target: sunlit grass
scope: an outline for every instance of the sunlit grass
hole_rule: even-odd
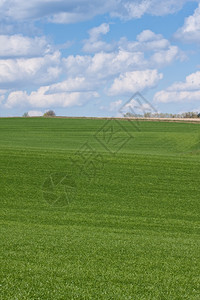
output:
[[[200,286],[199,279],[200,259],[199,250],[200,166],[199,145],[200,124],[139,122],[139,131],[130,122],[124,121],[117,125],[110,123],[114,133],[112,138],[106,137],[100,145],[95,135],[105,124],[105,120],[47,119],[18,119],[0,119],[0,188],[2,208],[2,228],[1,232],[2,250],[2,299],[166,299],[198,299]],[[61,184],[52,192],[49,178],[53,178],[54,184]],[[63,186],[67,193],[71,187],[68,201],[63,193]],[[54,195],[61,195],[60,201],[53,203]],[[89,147],[82,158],[83,145]],[[50,190],[50,196],[45,196],[46,190]],[[105,141],[109,142],[109,147],[104,147]],[[123,145],[119,150],[117,142]],[[131,137],[124,143],[126,136]]]

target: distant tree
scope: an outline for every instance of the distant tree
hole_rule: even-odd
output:
[[[185,113],[184,114],[184,118],[197,118],[198,117],[198,113],[196,112],[187,112]]]
[[[127,118],[135,117],[135,114],[128,112],[123,115],[123,116]]]
[[[196,112],[185,112],[178,114],[168,113],[164,113],[158,112],[154,113],[148,112],[144,113],[144,115],[135,114],[128,112],[125,115],[124,113],[124,117],[130,118],[132,117],[136,117],[153,118],[200,118],[200,113]]]
[[[146,112],[145,114],[144,112],[144,117],[147,118],[151,118],[152,116],[151,112]]]
[[[143,115],[129,112],[126,113],[122,115],[126,118],[134,118],[143,117]]]
[[[29,117],[29,116],[28,112],[25,112],[22,117]]]
[[[45,112],[43,116],[46,117],[55,117],[56,115],[54,111],[52,110],[48,110],[50,111]]]

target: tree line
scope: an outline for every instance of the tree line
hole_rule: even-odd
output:
[[[200,118],[200,113],[196,112],[184,112],[179,114],[167,113],[154,113],[148,112],[143,114],[136,114],[128,112],[129,113],[124,114],[124,117],[128,117],[129,118],[134,117],[151,118]]]
[[[200,113],[196,112],[185,112],[180,114],[166,113],[154,113],[148,112],[143,114],[136,114],[128,112],[125,115],[124,113],[124,117],[130,118],[133,117],[150,118],[200,118]],[[55,117],[56,115],[54,111],[53,110],[49,110],[43,114],[43,117]],[[23,117],[30,117],[27,111],[23,115]]]

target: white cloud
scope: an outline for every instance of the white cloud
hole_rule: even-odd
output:
[[[154,102],[160,102],[164,103],[173,102],[181,102],[181,101],[186,103],[190,101],[200,101],[200,71],[196,71],[198,72],[189,75],[184,82],[178,82],[173,84],[165,90],[160,91],[155,94],[154,98]]]
[[[37,91],[34,91],[29,94],[25,91],[17,91],[10,93],[6,101],[5,106],[5,107],[10,108],[21,106],[26,106],[28,105],[35,108],[58,107],[67,107],[74,106],[78,105],[79,106],[83,104],[90,99],[98,97],[98,94],[95,92],[81,92],[61,93],[49,93],[50,86],[42,86],[44,87],[40,87]]]
[[[91,1],[89,0],[61,0],[57,1],[47,0],[43,1],[37,0],[31,0],[27,1],[23,0],[7,0],[0,2],[0,11],[2,18],[20,21],[29,20],[37,20],[43,18],[45,18],[52,22],[59,23],[71,23],[78,22],[90,19],[96,15],[105,13],[112,9],[112,6],[118,2],[115,0],[111,0],[107,1],[103,0],[100,2],[96,0]]]
[[[109,43],[102,41],[101,36],[107,34],[109,31],[109,25],[104,23],[98,27],[93,28],[89,33],[90,36],[89,39],[85,40],[84,41],[83,51],[90,53],[109,52],[121,50],[125,51],[134,52],[152,52],[156,53],[157,52],[165,58],[168,53],[176,51],[176,56],[180,55],[180,50],[176,46],[171,46],[170,42],[166,39],[160,34],[156,34],[150,30],[144,30],[136,37],[136,41],[129,41],[123,36],[118,42],[116,41]],[[162,51],[166,51],[166,53],[160,52]],[[162,65],[166,64],[163,61]]]
[[[13,36],[0,36],[5,42],[0,51],[0,54],[6,56],[6,54],[12,58],[5,58],[0,59],[0,87],[13,88],[21,88],[26,84],[27,86],[44,85],[49,84],[58,79],[61,73],[65,74],[67,78],[61,85],[64,91],[69,91],[70,88],[73,91],[92,90],[96,87],[105,85],[109,80],[123,73],[138,70],[160,68],[171,63],[175,60],[181,58],[181,53],[178,47],[170,45],[169,41],[163,38],[162,35],[156,34],[150,30],[146,30],[139,34],[136,41],[130,42],[125,39],[121,40],[117,43],[119,47],[98,40],[102,34],[108,33],[109,29],[109,25],[105,23],[90,30],[90,39],[84,43],[93,51],[99,51],[105,47],[109,52],[102,51],[98,52],[93,55],[75,56],[72,55],[62,59],[59,51],[51,52],[54,47],[49,45],[43,37],[33,39],[17,35]],[[43,53],[43,56],[33,57],[29,58],[28,55],[32,56]],[[88,46],[87,43],[93,44],[93,48]],[[13,54],[18,57],[12,57]]]
[[[146,52],[150,51],[155,52],[161,50],[166,50],[170,47],[170,43],[166,38],[165,40],[161,34],[156,34],[150,30],[144,30],[137,36],[136,41],[131,42],[126,39],[127,38],[121,38],[118,44],[121,49],[125,49],[131,51],[141,51]]]
[[[149,30],[145,30],[138,36],[136,41],[129,42],[124,38],[117,43],[118,45],[115,50],[108,52],[103,51],[96,53],[92,56],[88,55],[82,56],[79,55],[75,56],[70,56],[63,60],[67,74],[72,77],[82,76],[98,80],[111,78],[113,76],[117,76],[121,73],[129,72],[137,70],[142,70],[150,68],[155,69],[163,67],[170,64],[175,60],[182,60],[184,56],[177,46],[171,45],[169,41],[163,38],[164,37]],[[99,32],[95,34],[95,38],[99,36]],[[110,50],[113,46],[111,43]],[[103,31],[107,33],[107,30]]]
[[[140,18],[146,13],[147,13],[151,5],[152,0],[145,0],[141,1],[119,1],[119,4],[116,10],[111,11],[111,16],[117,17],[127,20],[135,18]]]
[[[148,14],[157,16],[161,16],[169,14],[172,14],[178,11],[182,8],[184,4],[190,1],[191,0],[181,0],[177,1],[173,0],[167,0],[162,2],[162,6],[160,1],[158,0],[140,0],[142,1],[137,0],[133,1],[127,0],[120,0],[122,1],[118,1],[118,4],[116,8],[111,11],[110,10],[111,15],[121,17],[119,18],[126,19],[141,18],[144,14]]]
[[[9,94],[6,103],[6,107],[12,107],[20,104],[25,105],[28,103],[33,107],[41,107],[78,105],[83,102],[97,96],[100,89],[106,91],[111,95],[115,95],[139,91],[154,87],[163,76],[156,69],[169,64],[174,60],[179,58],[179,49],[172,45],[160,35],[156,34],[150,30],[146,30],[141,33],[134,42],[127,41],[114,51],[107,53],[102,51],[93,55],[75,56],[71,55],[66,58],[61,59],[59,51],[42,57],[27,59],[9,59],[0,61],[0,84],[15,85],[21,87],[26,83],[37,84],[41,86],[38,90],[29,94],[23,91],[16,91]],[[90,38],[94,41],[100,37],[102,33],[106,34],[110,28],[104,23],[103,25],[95,28],[90,31]],[[56,80],[58,80],[61,73],[66,76],[66,79],[57,83],[52,83]],[[152,52],[149,57],[145,57],[145,50]],[[158,43],[154,50],[153,43]],[[51,85],[43,86],[45,84],[49,84],[50,81]]]
[[[179,28],[177,32],[175,33],[174,37],[179,40],[180,40],[184,43],[200,43],[200,3],[198,7],[195,11],[194,14],[186,18],[184,23],[183,27]]]
[[[8,95],[8,99],[7,97],[5,105],[6,108],[10,108],[18,106],[19,104],[21,105],[25,105],[27,101],[27,93],[23,91],[14,91],[16,92],[12,92]]]
[[[179,82],[175,83],[168,88],[169,91],[177,91],[194,90],[200,90],[200,71],[195,72],[197,73],[193,73],[187,76],[185,82]]]
[[[108,13],[112,16],[118,17],[125,19],[139,18],[146,13],[148,14],[160,16],[177,12],[182,8],[184,4],[191,0],[165,0],[161,5],[159,0],[118,0],[67,0],[58,0],[60,1],[48,0],[43,1],[37,0],[31,0],[27,1],[23,0],[7,0],[0,2],[0,12],[2,20],[15,20],[17,21],[34,20],[45,18],[52,22],[59,23],[74,23],[90,19],[95,16]]]
[[[110,111],[114,111],[119,108],[122,104],[122,100],[116,100],[118,101],[111,102],[110,105],[109,109]]]
[[[161,50],[154,53],[150,59],[152,66],[157,66],[157,68],[160,68],[170,64],[171,63],[175,60],[180,59],[180,60],[184,60],[185,59],[185,55],[181,52],[177,46],[169,46],[169,48],[165,50]]]
[[[0,35],[0,57],[4,58],[11,57],[31,57],[44,55],[49,53],[51,48],[48,44],[45,37],[39,37],[31,38],[20,35],[10,35],[12,36],[4,35]]]
[[[128,59],[127,64],[124,62],[125,67],[129,66],[129,68],[123,71],[128,71],[134,67],[138,69],[145,68],[160,68],[170,64],[175,60],[185,60],[185,54],[176,46],[171,45],[169,41],[160,34],[156,34],[150,30],[144,30],[137,36],[136,41],[129,41],[125,38],[121,38],[118,42],[107,43],[97,38],[101,38],[100,33],[104,32],[105,35],[108,31],[108,27],[107,24],[102,24],[102,25],[91,30],[92,33],[89,39],[85,41],[83,49],[90,53],[97,52],[95,56],[91,60],[94,66],[98,61],[103,63],[103,61],[107,60],[104,70],[110,73],[106,65],[111,69],[115,69],[116,63],[115,57],[122,58],[122,55]],[[110,52],[106,55],[105,52]]]
[[[156,34],[150,30],[146,30],[142,31],[138,36],[137,34],[137,40],[142,43],[142,42],[146,42],[150,41],[159,40],[162,38],[162,35],[158,34]]]
[[[133,99],[123,106],[120,111],[121,111],[121,114],[124,115],[127,113],[135,114],[135,115],[139,114],[142,115],[149,112],[153,113],[157,112],[155,108],[149,103],[148,104],[147,100],[141,97],[140,96],[138,101],[137,97],[137,94],[136,97],[137,100]]]
[[[104,23],[100,25],[100,26],[92,28],[89,32],[90,38],[91,41],[95,41],[98,40],[98,39],[101,34],[105,34],[104,35],[108,33],[110,29],[109,26],[109,24]]]
[[[82,76],[78,76],[80,77],[68,78],[67,80],[54,84],[52,84],[49,88],[49,93],[71,92],[73,92],[79,91],[80,92],[85,91],[89,91],[93,90],[98,86],[98,82],[94,79],[95,80],[89,79],[87,81],[87,78]]]
[[[102,51],[110,51],[114,49],[114,45],[112,44],[107,43],[101,40],[100,41],[101,35],[104,35],[108,33],[110,29],[109,24],[104,23],[100,25],[100,26],[92,28],[89,32],[89,39],[85,40],[84,42],[83,51],[91,53],[94,53]]]
[[[182,9],[182,8],[186,3],[192,1],[190,0],[177,0],[179,1],[171,0],[167,0],[162,2],[162,6],[161,3],[159,0],[150,0],[150,4],[151,3],[148,10],[148,13],[157,16],[161,16],[169,14],[173,14],[177,12]],[[198,2],[199,0],[194,1],[192,2]]]
[[[120,51],[109,53],[103,53],[103,52],[95,54],[95,55],[92,59],[92,63],[88,66],[87,72],[91,74],[97,74],[98,77],[102,77],[105,78],[112,75],[118,74],[127,70],[129,70],[135,68],[141,68],[143,65],[143,53],[135,52],[130,52],[122,50],[118,50]]]
[[[170,64],[175,60],[184,60],[186,57],[184,53],[176,46],[169,44],[171,43],[160,34],[156,34],[149,30],[143,30],[137,37],[136,41],[129,42],[126,38],[122,38],[119,42],[119,46],[121,50],[125,50],[134,53],[142,53],[144,57],[143,60],[143,67],[150,68],[160,68]]]
[[[118,78],[115,79],[108,93],[111,95],[117,95],[129,93],[134,93],[140,91],[142,91],[147,88],[151,88],[155,87],[162,78],[163,76],[162,74],[157,72],[157,70],[143,70],[145,71],[140,71],[126,72],[125,74],[121,74]]]
[[[57,79],[61,72],[60,61],[60,53],[57,51],[52,54],[48,54],[41,57],[28,58],[28,59],[24,58],[14,59],[0,59],[0,87],[23,86],[28,84],[30,85],[37,84],[41,85],[44,84],[49,83]]]
[[[59,51],[54,51],[54,46],[50,45],[47,41],[45,37],[39,37],[31,38],[26,36],[18,35],[0,35],[0,87],[7,88],[18,88],[25,85],[27,86],[47,84],[57,79],[61,72],[61,56]]]
[[[92,98],[98,96],[99,90],[114,95],[139,91],[154,87],[162,77],[162,74],[158,73],[157,69],[169,64],[181,57],[178,47],[172,46],[168,40],[164,39],[162,35],[153,32],[149,30],[145,30],[138,35],[136,41],[129,41],[125,39],[121,39],[111,51],[113,44],[106,44],[107,50],[110,46],[110,52],[101,51],[90,55],[79,55],[75,56],[71,55],[63,59],[59,51],[51,52],[54,47],[50,48],[49,44],[42,37],[37,50],[35,44],[36,40],[20,36],[27,46],[23,46],[20,51],[18,41],[19,35],[8,38],[7,52],[12,56],[12,43],[14,43],[16,52],[20,55],[28,53],[28,49],[33,45],[33,49],[29,53],[35,56],[38,49],[38,54],[44,50],[44,55],[38,57],[24,58],[18,57],[0,59],[0,88],[12,88],[12,92],[8,95],[7,100],[4,99],[6,107],[11,108],[18,105],[29,105],[36,108],[43,107],[57,106],[63,107],[73,105],[79,105]],[[109,25],[105,23],[97,27],[93,28],[89,31],[90,38],[84,43],[98,43],[102,35],[109,33]],[[38,90],[28,94],[28,93],[19,89],[24,89],[24,85],[30,88],[38,88]],[[58,82],[60,75],[65,76],[65,80]],[[14,42],[17,38],[17,43]]]
[[[28,114],[30,117],[43,116],[44,113],[41,111],[30,110],[29,112],[28,110]]]
[[[173,91],[173,92],[163,90],[155,94],[154,99],[155,102],[169,103],[170,102],[184,102],[186,103],[192,101],[200,101],[200,91],[181,91],[177,92]]]
[[[123,50],[119,50],[119,51],[108,53],[103,52],[97,53],[93,56],[79,56],[81,55],[74,56],[70,56],[63,60],[65,69],[68,75],[75,76],[81,76],[79,75],[85,76],[89,79],[91,78],[97,81],[104,79],[108,79],[113,76],[117,75],[123,72],[136,68],[140,68],[144,66],[144,57],[143,53],[139,52],[133,52],[133,53]]]

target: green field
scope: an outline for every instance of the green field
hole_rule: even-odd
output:
[[[83,119],[35,118],[0,118],[0,163],[1,235],[2,256],[1,269],[1,296],[3,300],[44,299],[111,299],[116,300],[139,299],[170,299],[200,299],[200,239],[200,124],[134,121],[112,121]]]

